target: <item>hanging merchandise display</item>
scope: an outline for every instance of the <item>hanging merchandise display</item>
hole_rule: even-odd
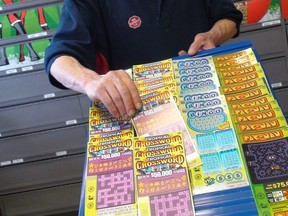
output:
[[[243,19],[242,24],[248,24],[263,23],[275,20],[277,20],[281,19],[281,15],[280,0],[246,0],[244,1],[234,1],[234,4],[237,8],[239,10],[243,13]]]
[[[0,70],[43,63],[43,56],[45,50],[49,44],[49,39],[40,41],[40,39],[47,38],[50,36],[48,32],[56,29],[58,25],[62,8],[62,4],[55,4],[57,5],[52,5],[19,11],[6,13],[0,15],[0,37],[4,46],[0,48]],[[4,0],[0,2],[0,6],[5,7],[17,2],[9,0]]]

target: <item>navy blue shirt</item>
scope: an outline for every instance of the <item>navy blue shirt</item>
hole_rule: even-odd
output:
[[[135,64],[140,64],[157,61],[177,56],[179,51],[188,49],[197,33],[209,31],[216,22],[221,19],[228,19],[235,22],[239,31],[239,27],[242,20],[242,13],[236,9],[231,0],[65,0],[62,14],[58,29],[52,39],[51,45],[47,48],[45,56],[45,65],[48,75],[51,65],[56,58],[62,55],[67,55],[75,57],[83,66],[93,70],[97,69],[96,58],[101,53],[102,58],[108,63],[110,70],[128,68]],[[65,88],[51,76],[49,76],[52,84],[61,88]],[[99,60],[97,63],[102,64]]]

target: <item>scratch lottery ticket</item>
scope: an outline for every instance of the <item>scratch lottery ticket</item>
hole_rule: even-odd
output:
[[[190,57],[182,59],[179,59],[173,60],[173,66],[174,70],[182,69],[187,68],[195,68],[199,67],[206,66],[210,65],[212,70],[214,67],[214,62],[212,56],[206,56],[204,57]]]
[[[259,97],[267,95],[271,93],[268,89],[266,85],[263,85],[256,88],[252,89],[251,89],[238,93],[231,94],[225,95],[227,103],[231,102],[231,103],[244,101],[246,100],[250,100],[255,99]]]
[[[267,103],[269,103],[275,100],[274,96],[272,94],[268,94],[254,99],[238,102],[236,102],[228,103],[229,108],[231,109],[244,108],[248,107],[255,106]]]
[[[246,82],[247,81],[254,80],[259,78],[266,79],[265,76],[264,71],[256,71],[258,72],[253,72],[238,76],[219,79],[221,86],[227,86],[234,85],[240,83]],[[266,82],[267,84],[267,81]]]
[[[160,70],[152,70],[144,71],[139,73],[134,76],[134,82],[137,82],[145,80],[160,78],[162,77],[162,78],[166,76],[174,76],[174,72],[173,71],[169,69],[163,69],[165,70],[158,69]]]
[[[259,143],[249,144],[242,145],[248,169],[253,187],[252,186],[255,196],[259,199],[255,199],[260,215],[264,215],[269,208],[269,212],[273,215],[281,215],[285,214],[288,210],[287,203],[287,196],[288,184],[287,180],[288,176],[288,138],[284,138],[271,141],[267,141]]]
[[[195,167],[190,169],[192,174],[193,194],[200,194],[240,187],[249,185],[238,145],[238,143],[233,125],[230,116],[227,104],[223,103],[223,104],[207,108],[191,109],[182,109],[182,115],[190,134],[197,147],[200,158],[202,162],[202,166]]]
[[[230,116],[227,104],[222,104],[220,105],[208,108],[182,110],[182,116],[187,125],[187,127],[192,138],[196,144],[202,162],[202,166],[191,168],[193,189],[193,194],[200,194],[244,186],[248,185],[247,177],[245,171],[234,129]]]
[[[241,155],[235,133],[232,127],[227,129],[219,130],[209,133],[196,134],[196,141],[201,160],[203,164],[197,167],[191,168],[191,175],[193,187],[193,195],[201,194],[218,191],[241,187],[249,185],[245,170],[244,164]]]
[[[213,56],[213,58],[214,62],[218,63],[219,62],[227,61],[239,58],[245,56],[250,55],[252,53],[254,54],[253,50],[250,48],[249,48],[235,52],[226,54],[222,54]]]
[[[193,109],[182,109],[182,115],[184,122],[185,122],[190,134],[194,137],[196,132],[197,133],[209,133],[211,132],[222,128],[231,127],[232,123],[230,117],[229,110],[227,104],[222,104],[220,105],[207,108]]]
[[[163,78],[157,78],[155,79],[147,80],[147,82],[143,81],[140,81],[135,83],[139,93],[141,97],[141,95],[146,95],[158,89],[165,88],[163,87],[169,88],[169,90],[172,94],[175,101],[177,102],[178,98],[178,94],[176,88],[176,84],[175,80],[173,76],[170,75]]]
[[[131,122],[124,120],[120,118],[116,118],[112,115],[110,113],[102,104],[98,104],[98,105],[90,107],[89,112],[89,136],[93,136],[103,134],[105,133],[116,132],[123,130],[127,130],[128,129],[133,130],[133,126]]]
[[[207,108],[223,104],[227,104],[226,100],[224,95],[220,95],[222,96],[218,96],[211,99],[200,100],[194,101],[180,101],[179,106],[179,108],[180,110],[185,109],[196,109]]]
[[[134,81],[136,81],[154,78],[168,74],[173,75],[173,66],[172,59],[167,59],[165,60],[159,61],[151,63],[135,65],[133,65],[133,69]]]
[[[226,70],[222,69],[218,70],[217,69],[218,75],[220,79],[225,78],[239,76],[254,72],[261,71],[263,71],[263,69],[260,63],[256,63],[256,64],[249,66],[247,66],[239,68],[226,68]]]
[[[179,69],[179,68],[174,69],[175,78],[176,77],[187,76],[200,74],[203,73],[209,73],[209,72],[213,74],[216,73],[216,70],[212,67],[209,65],[202,65],[204,66],[200,66],[191,68],[183,68]]]
[[[207,72],[203,72],[195,74],[185,75],[187,74],[182,75],[176,74],[175,77],[176,82],[192,82],[204,80],[210,78],[218,78],[216,72],[214,71],[209,71]]]
[[[156,89],[156,90],[144,95],[141,95],[140,98],[143,104],[141,110],[139,110],[139,112],[149,110],[153,108],[160,106],[158,105],[169,103],[169,102],[171,98],[171,93],[168,87],[164,87],[162,88]]]
[[[115,132],[92,135],[89,137],[88,144],[95,145],[97,145],[103,142],[109,141],[116,140],[122,139],[120,140],[132,139],[134,136],[134,131],[130,129],[126,129],[128,130],[115,131]]]
[[[271,102],[255,106],[248,107],[244,108],[237,108],[231,109],[231,114],[234,115],[251,114],[263,111],[273,110],[274,109],[279,108],[279,105],[277,101],[275,100],[271,101]]]
[[[85,192],[86,200],[85,212],[88,215],[123,215],[128,214],[126,215],[136,214],[137,209],[135,195],[135,187],[133,179],[133,164],[132,143],[132,139],[128,139],[124,140],[108,141],[94,145],[90,144],[88,147],[87,167],[86,188]]]
[[[119,131],[120,130],[130,129],[134,126],[129,122],[125,121],[118,121],[106,122],[102,124],[95,124],[94,125],[95,121],[91,120],[92,125],[90,126],[89,127],[89,133],[90,135],[94,135],[104,133]]]
[[[173,64],[175,76],[175,78],[181,81],[196,81],[200,79],[205,79],[205,75],[207,79],[208,78],[216,76],[217,77],[213,60],[212,56],[209,56],[205,57],[191,57],[183,59],[173,60]]]
[[[184,123],[176,103],[173,99],[172,95],[170,93],[170,100],[165,103],[166,104],[161,104],[153,108],[148,110],[144,110],[136,115],[132,120],[136,132],[138,136],[146,136],[159,135],[175,131],[181,131],[183,135],[184,143],[186,152],[186,156],[189,166],[195,166],[200,164],[199,156],[196,150],[195,145],[192,140]]]
[[[134,139],[135,179],[137,186],[137,195],[139,215],[185,215],[193,216],[195,213],[192,197],[191,189],[189,183],[189,179],[185,156],[183,141],[181,133],[177,132],[157,136],[137,137]]]
[[[170,75],[164,75],[156,78],[152,78],[139,81],[134,81],[135,85],[136,85],[137,89],[146,88],[144,87],[156,85],[160,83],[169,84],[167,83],[175,82],[174,76],[169,74]]]
[[[253,51],[251,49],[251,52],[239,57],[229,59],[229,60],[220,61],[216,61],[215,57],[214,60],[215,67],[218,68],[229,67],[245,63],[246,62],[253,62],[257,63],[257,59]]]
[[[177,89],[177,90],[179,93],[180,94],[194,93],[198,93],[202,92],[211,91],[219,88],[220,84],[218,79],[214,78],[210,79],[207,79],[195,82],[186,82],[176,83]]]
[[[140,89],[138,89],[139,96],[140,95],[145,95],[151,93],[151,92],[156,90],[160,88],[164,88],[167,87],[165,83],[160,83],[152,86],[148,86],[144,88]],[[172,87],[173,89],[176,85],[173,87]]]
[[[253,122],[272,119],[279,117],[282,117],[283,115],[283,113],[280,107],[277,108],[254,113],[252,114],[251,114],[233,115],[232,118],[234,122],[242,123],[243,122]]]
[[[277,117],[279,118],[274,118],[263,121],[250,122],[238,123],[235,124],[236,131],[238,131],[238,133],[252,132],[255,131],[263,131],[273,129],[281,128],[286,126],[287,128],[287,123],[285,118],[283,117]]]
[[[101,105],[97,107],[96,106],[90,107],[89,126],[89,139],[87,147],[87,156],[86,160],[87,166],[85,177],[85,215],[137,215],[137,208],[135,196],[134,171],[133,168],[133,154],[132,150],[133,146],[133,139],[134,135],[133,128],[131,123],[121,123],[108,113],[105,112],[106,109]],[[102,110],[104,112],[100,114]]]
[[[288,137],[288,129],[287,125],[281,128],[271,129],[267,131],[257,131],[241,133],[238,134],[239,139],[241,144],[246,144],[257,143],[273,141],[280,139],[282,139]]]
[[[253,60],[251,60],[237,64],[229,66],[216,67],[216,71],[219,72],[235,71],[239,70],[240,69],[246,68],[253,65],[257,64],[259,62],[255,59]]]
[[[239,93],[244,91],[253,89],[257,88],[261,86],[266,86],[266,88],[268,88],[267,84],[264,79],[260,78],[256,79],[250,80],[249,81],[243,82],[236,84],[226,86],[222,86],[220,89],[220,92],[225,95]]]
[[[210,91],[195,93],[188,93],[179,95],[179,99],[180,103],[182,101],[186,102],[184,101],[192,101],[192,102],[194,101],[210,99],[220,96],[220,91],[218,90],[212,90],[214,91]]]

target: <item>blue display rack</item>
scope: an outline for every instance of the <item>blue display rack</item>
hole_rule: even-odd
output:
[[[196,216],[234,216],[254,216],[258,215],[256,204],[253,195],[252,191],[250,186],[241,187],[233,189],[214,192],[197,195],[193,196],[195,209]],[[198,57],[211,55],[224,54],[238,51],[249,48],[253,48],[251,41],[243,41],[243,42],[226,45],[222,46],[209,50],[199,52],[196,56]],[[79,212],[78,216],[84,216],[85,184],[85,178],[86,162],[84,168],[82,188],[81,196],[80,201]],[[189,56],[178,56],[172,59],[179,59],[186,58]],[[256,51],[254,50],[257,58],[260,63],[260,61]]]

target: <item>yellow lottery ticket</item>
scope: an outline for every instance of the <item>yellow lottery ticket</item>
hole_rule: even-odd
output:
[[[213,56],[214,63],[215,62],[220,62],[230,60],[244,56],[246,56],[252,53],[254,53],[252,49],[253,48],[247,48],[247,49],[231,53],[219,55]]]
[[[286,126],[287,128],[287,123],[285,118],[283,117],[277,117],[279,118],[266,119],[268,120],[260,121],[250,122],[236,123],[235,126],[238,133],[253,132],[260,131],[271,130],[281,128]]]
[[[146,87],[156,85],[160,83],[164,83],[166,84],[168,83],[175,82],[174,76],[170,74],[167,74],[156,78],[152,78],[138,81],[134,81],[135,85],[136,85],[137,89],[141,89]]]
[[[254,72],[248,73],[244,75],[235,76],[219,79],[221,86],[223,86],[223,87],[237,84],[252,80],[258,79],[259,78],[266,79],[265,77],[265,73],[262,71],[258,71]]]
[[[269,103],[275,100],[274,96],[272,94],[268,94],[254,99],[238,102],[234,102],[228,103],[229,108],[231,109],[244,108],[248,107],[255,106],[267,103]]]
[[[141,215],[153,216],[158,214],[153,206],[152,198],[158,202],[164,202],[165,204],[166,197],[176,196],[181,197],[185,194],[185,200],[180,199],[174,200],[172,204],[176,206],[180,206],[177,211],[168,209],[166,210],[167,215],[173,214],[180,215],[184,214],[188,216],[194,216],[195,214],[190,183],[184,149],[184,142],[182,138],[181,133],[176,132],[154,136],[135,137],[134,144],[134,157],[135,181],[137,184],[137,192],[138,214]]]
[[[261,86],[265,86],[268,88],[264,79],[262,78],[257,78],[259,79],[255,79],[244,82],[242,82],[238,84],[236,84],[225,86],[220,87],[220,92],[225,95],[233,94],[243,92],[247,90],[255,89]]]
[[[239,139],[241,144],[249,144],[267,142],[277,140],[288,137],[288,130],[287,126],[284,126],[284,127],[272,129],[270,129],[266,131],[257,131],[241,133],[238,134]]]
[[[219,72],[224,72],[237,70],[242,68],[246,68],[253,65],[258,63],[259,62],[255,59],[252,60],[240,63],[235,65],[222,67],[216,67],[216,71]]]
[[[266,85],[263,85],[256,88],[250,89],[249,90],[238,93],[231,94],[225,95],[227,103],[232,102],[240,102],[242,101],[254,99],[262,96],[270,94],[270,92]]]
[[[274,109],[279,108],[279,105],[277,101],[276,100],[272,100],[274,101],[268,103],[262,104],[256,106],[252,106],[244,108],[238,108],[232,109],[230,110],[233,115],[251,114],[259,112],[266,111]]]
[[[245,122],[253,122],[272,119],[279,117],[283,117],[283,115],[282,111],[280,107],[278,107],[278,108],[267,110],[261,112],[257,112],[252,114],[234,115],[232,117],[233,121],[236,122],[240,123]]]
[[[231,67],[248,62],[257,63],[257,59],[254,53],[255,52],[252,52],[248,54],[243,56],[228,60],[224,61],[214,61],[215,65],[216,68]]]
[[[172,59],[168,59],[160,61],[145,64],[133,65],[133,71],[134,79],[135,81],[143,79],[147,79],[159,76],[159,75],[156,74],[160,74],[162,75],[167,73],[169,74],[173,73],[173,66]]]
[[[248,73],[260,71],[263,71],[263,69],[260,63],[256,63],[252,65],[244,65],[244,67],[236,68],[226,68],[226,70],[225,71],[223,67],[223,69],[217,70],[219,78],[224,78],[237,76],[244,75]]]
[[[130,129],[126,129],[126,130],[111,132],[112,133],[107,133],[91,135],[89,138],[88,143],[92,144],[96,144],[107,141],[122,139],[126,139],[133,138],[134,136],[134,131]]]

